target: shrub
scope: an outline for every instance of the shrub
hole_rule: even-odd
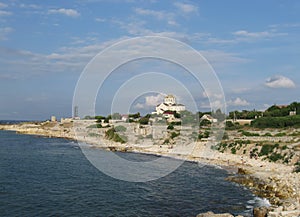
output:
[[[115,141],[115,142],[126,143],[127,139],[125,136],[121,136],[118,134],[116,132],[115,128],[112,128],[108,129],[105,133],[105,137],[108,139]]]
[[[149,122],[149,117],[147,116],[140,118],[139,123],[142,125],[147,125]]]
[[[259,156],[267,155],[272,152],[275,147],[275,146],[268,144],[264,144],[266,145],[263,145],[259,154]]]
[[[275,162],[281,159],[283,159],[283,156],[281,154],[277,153],[272,153],[269,157],[270,161]]]
[[[235,126],[232,121],[226,121],[225,124],[226,129],[231,128],[233,128]]]
[[[232,154],[236,154],[236,150],[234,146],[232,149],[231,147],[231,152]]]
[[[258,148],[255,148],[251,151],[254,153],[258,152]]]
[[[286,133],[282,132],[275,134],[276,137],[281,137],[286,136]]]
[[[198,136],[198,140],[202,140],[200,139],[204,138],[202,134],[199,134]]]
[[[296,166],[294,170],[294,172],[295,172],[299,173],[300,171],[300,160],[297,160],[299,161],[295,163],[295,167]]]
[[[168,125],[167,129],[169,130],[173,130],[174,128],[175,127],[171,124],[169,125]]]
[[[203,119],[205,120],[201,120],[201,122],[199,124],[200,128],[202,126],[207,126],[211,125],[211,122],[209,120]]]
[[[205,131],[204,133],[199,133],[198,138],[198,139],[207,138],[209,137],[210,133],[209,131]]]
[[[207,138],[209,137],[210,133],[209,131],[205,131],[204,133],[204,137]]]
[[[227,144],[228,143],[224,143],[220,145],[224,148],[226,148]]]
[[[122,126],[116,126],[115,129],[116,132],[125,132],[127,130],[126,127]]]
[[[249,137],[254,136],[259,136],[259,134],[257,133],[253,133],[245,131],[242,131],[242,135]]]
[[[100,124],[92,124],[94,125],[90,125],[86,128],[102,128],[102,125]]]
[[[181,134],[174,132],[172,132],[170,138],[173,139]]]
[[[134,123],[136,121],[134,119],[130,118],[129,118],[128,122],[130,123]]]
[[[294,127],[300,127],[300,115],[296,115],[294,116],[276,117],[264,117],[256,119],[251,122],[251,126],[259,128],[275,128]]]
[[[181,125],[181,121],[175,121],[177,122],[172,122],[172,125],[180,126]]]
[[[115,129],[113,128],[108,129],[105,133],[105,137],[108,139],[113,139],[115,131]]]
[[[120,136],[119,134],[115,133],[114,134],[113,141],[123,143],[121,144],[126,143],[127,138],[124,136]]]
[[[170,140],[169,139],[165,139],[163,143],[164,144],[169,144]]]

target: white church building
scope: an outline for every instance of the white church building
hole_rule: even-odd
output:
[[[159,114],[163,114],[167,111],[174,111],[178,112],[183,111],[185,110],[185,106],[182,104],[176,104],[176,100],[175,96],[171,95],[167,95],[164,99],[164,102],[156,106],[156,111],[152,113]]]

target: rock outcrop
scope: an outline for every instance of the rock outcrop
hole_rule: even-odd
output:
[[[217,214],[216,214],[212,212],[205,212],[207,213],[202,213],[197,215],[196,217],[235,217],[229,213]]]

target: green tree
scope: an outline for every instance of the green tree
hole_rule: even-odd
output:
[[[111,116],[112,119],[115,120],[120,120],[122,118],[121,114],[117,113],[113,113]]]
[[[99,122],[103,122],[101,121],[106,119],[106,117],[102,116],[95,116],[96,122],[101,123]]]
[[[139,123],[142,125],[148,125],[149,121],[149,117],[145,116],[145,117],[140,118]]]
[[[137,119],[141,117],[139,112],[138,112],[134,114],[129,114],[129,118]]]

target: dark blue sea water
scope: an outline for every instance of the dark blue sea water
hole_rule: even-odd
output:
[[[85,157],[76,143],[67,140],[14,134],[14,132],[0,131],[0,216],[123,216],[195,216],[199,213],[211,210],[218,212],[230,212],[234,214],[240,214],[251,216],[251,209],[262,201],[256,198],[249,190],[223,179],[228,175],[226,171],[209,166],[200,167],[195,163],[186,162],[174,172],[169,175],[158,180],[142,183],[134,183],[117,180],[107,176],[96,169]],[[127,153],[118,153],[128,158],[144,160],[155,156]]]

